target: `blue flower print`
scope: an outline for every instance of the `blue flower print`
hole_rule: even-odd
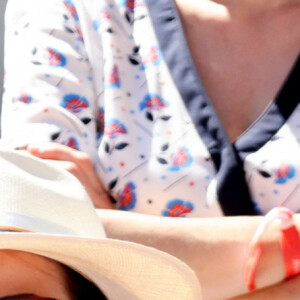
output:
[[[287,163],[283,163],[276,169],[274,173],[275,177],[275,181],[274,182],[278,184],[284,184],[290,179],[294,177],[296,172],[294,166],[291,166],[293,165]]]
[[[104,132],[104,107],[99,107],[97,111],[97,139],[101,138]]]
[[[120,0],[118,4],[118,7],[121,8],[125,8],[131,13],[133,13],[135,9],[136,8],[142,6],[143,6],[144,8],[145,4],[143,0]]]
[[[103,24],[109,20],[111,19],[111,18],[106,7],[105,6],[101,8],[98,13],[98,17],[93,23],[93,27],[94,25],[95,30],[98,30],[101,24]]]
[[[127,130],[125,126],[120,121],[116,119],[112,119],[105,125],[104,134],[105,135],[112,139],[116,138],[117,137],[122,134],[126,134],[127,132]]]
[[[188,214],[192,212],[194,210],[194,206],[192,202],[181,200],[183,199],[174,199],[167,203],[165,211],[164,209],[162,213],[163,216],[174,217],[184,217]]]
[[[193,159],[189,152],[189,151],[186,147],[182,147],[178,149],[177,152],[172,154],[171,157],[171,165],[168,169],[171,171],[178,171],[191,165],[193,161]]]
[[[77,140],[78,139],[73,138],[75,137],[69,137],[67,141],[63,142],[63,144],[73,149],[78,150],[79,150],[79,144]]]
[[[65,6],[72,16],[77,23],[79,20],[79,18],[75,7],[72,1],[70,0],[64,0],[63,2]]]
[[[110,73],[109,72],[107,79],[106,77],[106,82],[105,87],[108,88],[120,88],[121,86],[119,75],[118,67],[115,65],[112,69]]]
[[[30,104],[32,101],[32,96],[26,93],[22,93],[18,98],[18,102],[19,101],[25,104]]]
[[[142,65],[141,69],[144,70],[152,66],[157,66],[161,63],[162,59],[160,52],[157,47],[151,47],[146,55],[142,56]]]
[[[66,65],[66,57],[62,54],[60,53],[56,50],[52,48],[47,48],[46,53],[46,59],[49,65],[55,67],[62,67]]]
[[[77,113],[81,111],[84,109],[89,107],[89,103],[85,97],[75,94],[68,94],[66,95],[65,95],[61,103],[61,106],[67,109],[72,112]]]
[[[119,208],[122,210],[131,210],[135,207],[136,203],[136,195],[135,191],[136,187],[134,183],[133,182],[129,182],[124,186],[123,190],[118,191],[117,200],[119,203]]]
[[[160,110],[164,108],[168,107],[169,103],[165,100],[161,98],[158,94],[150,93],[149,92],[144,98],[142,102],[140,102],[139,107],[141,111],[145,109],[156,110]]]

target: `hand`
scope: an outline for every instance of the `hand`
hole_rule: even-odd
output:
[[[67,146],[57,143],[51,142],[35,145],[28,145],[26,149],[29,153],[37,157],[53,161],[54,164],[57,165],[66,170],[78,178],[85,188],[94,204],[96,208],[109,209],[113,209],[114,207],[107,193],[103,187],[99,178],[95,171],[91,160],[88,154],[71,148]]]

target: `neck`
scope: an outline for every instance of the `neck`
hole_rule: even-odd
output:
[[[209,2],[219,4],[228,7],[237,6],[246,8],[251,9],[275,9],[292,6],[296,5],[300,5],[300,1],[298,0],[203,0]]]
[[[199,18],[199,11],[203,21],[207,21],[212,19],[226,22],[233,19],[242,21],[253,20],[257,23],[258,18],[269,15],[272,19],[274,15],[279,15],[285,12],[297,11],[295,9],[299,12],[300,8],[300,0],[197,0],[199,1],[191,0],[174,0],[181,14],[189,15],[193,20],[193,17]]]

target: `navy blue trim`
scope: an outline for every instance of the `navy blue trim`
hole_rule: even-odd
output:
[[[262,117],[236,141],[235,146],[241,158],[244,160],[247,155],[257,151],[267,142],[272,138],[293,112],[300,101],[300,55],[299,55],[295,64],[286,81],[274,101],[270,106],[266,113],[262,115]]]
[[[241,162],[234,148],[228,138],[209,98],[207,95],[201,82],[190,53],[176,6],[173,0],[146,0],[160,46],[160,49],[172,75],[174,81],[182,97],[198,132],[211,155],[217,171],[217,189],[219,201],[225,215],[244,215],[254,214],[254,209],[245,180],[245,176]]]
[[[171,74],[191,116],[196,125],[200,135],[208,149],[215,157],[214,161],[218,170],[219,166],[219,160],[217,156],[221,149],[219,131],[219,121],[215,118],[216,114],[204,89],[194,65],[184,34],[175,3],[171,0],[160,0],[159,2],[154,0],[148,0],[148,6],[156,32],[162,54],[171,72]]]

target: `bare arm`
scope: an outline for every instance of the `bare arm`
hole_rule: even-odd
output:
[[[262,217],[240,217],[179,219],[156,217],[121,211],[99,210],[98,213],[105,227],[108,237],[127,240],[147,245],[167,252],[183,260],[194,269],[201,283],[205,299],[224,299],[247,293],[247,288],[243,280],[243,269],[247,254],[249,243]],[[280,231],[272,225],[264,235],[263,253],[257,271],[256,283],[258,288],[266,287],[284,281],[284,267],[279,243]],[[286,286],[285,281],[281,286]],[[269,293],[267,288],[264,292]],[[248,298],[252,299],[262,299],[260,298]]]
[[[246,294],[244,295],[229,299],[231,300],[256,300],[265,299],[280,300],[284,299],[293,300],[297,300],[299,299],[300,291],[300,276],[298,276],[277,284],[263,289],[261,289],[255,292]]]

